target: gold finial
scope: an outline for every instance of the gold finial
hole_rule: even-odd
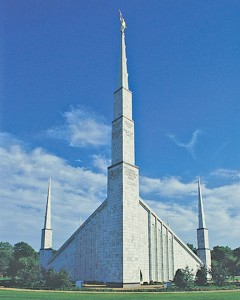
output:
[[[121,27],[121,32],[125,32],[123,31],[127,28],[124,18],[122,16],[122,14],[119,8],[120,17]]]

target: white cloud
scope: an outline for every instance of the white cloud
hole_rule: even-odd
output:
[[[107,169],[110,165],[111,164],[111,160],[106,158],[105,156],[99,155],[93,155],[92,157],[93,161],[93,165],[102,172],[105,173],[107,172]]]
[[[197,207],[198,200],[197,195],[197,182],[192,182],[186,183],[182,182],[180,178],[172,177],[162,179],[153,179],[145,177],[141,179],[141,191],[147,196],[149,204],[157,211],[159,215],[165,222],[169,219],[171,227],[184,241],[196,244],[196,229],[198,225],[197,214],[198,214]],[[216,245],[228,245],[232,247],[239,247],[240,210],[240,203],[239,199],[240,191],[240,182],[233,182],[235,183],[226,184],[219,187],[209,188],[206,184],[202,184],[202,191],[207,225],[209,229],[210,245],[212,247]],[[231,170],[226,170],[228,174],[234,173],[237,171]]]
[[[183,148],[190,153],[193,158],[196,159],[195,148],[197,141],[198,137],[201,133],[201,130],[198,130],[198,129],[193,132],[191,140],[187,143],[180,142],[176,139],[175,135],[171,134],[167,134],[167,137],[173,141],[176,145]]]
[[[22,240],[28,242],[37,249],[40,247],[40,239],[41,229],[43,225],[46,201],[48,179],[52,176],[52,203],[54,246],[56,248],[69,237],[78,226],[80,222],[80,218],[85,219],[105,200],[106,194],[106,177],[103,173],[98,173],[78,167],[78,168],[71,166],[64,160],[39,148],[31,150],[27,150],[9,135],[7,139],[13,141],[4,145],[4,141],[6,137],[2,141],[0,149],[0,167],[1,171],[0,190],[0,194],[1,210],[0,215],[1,239],[14,243]]]
[[[177,177],[164,177],[163,179],[157,178],[141,177],[140,180],[140,189],[142,193],[152,193],[167,197],[184,197],[187,195],[195,195],[196,193],[196,184],[195,182],[185,183],[181,182],[179,178]]]
[[[65,124],[60,126],[54,127],[47,130],[47,135],[52,138],[64,140],[68,142],[70,146],[74,147],[101,146],[109,144],[110,138],[111,126],[107,125],[103,117],[96,114],[85,109],[79,108],[71,108],[71,110],[63,114],[65,120]]]
[[[193,205],[181,205],[178,203],[167,202],[167,201],[163,202],[151,200],[147,200],[147,202],[163,221],[167,224],[169,223],[170,228],[183,240],[187,243],[192,243],[196,245],[196,236],[197,222],[196,205],[192,204]]]
[[[30,150],[25,148],[23,143],[6,134],[1,134],[0,139],[0,167],[1,171],[0,190],[0,203],[1,207],[0,216],[1,239],[14,243],[22,240],[29,243],[38,249],[40,244],[41,229],[43,225],[47,193],[48,178],[52,176],[52,207],[53,221],[54,247],[58,248],[74,231],[80,224],[80,219],[84,220],[105,200],[107,181],[106,174],[102,172],[98,173],[84,168],[70,166],[67,161],[40,148]],[[141,192],[149,204],[158,214],[165,221],[169,220],[171,228],[185,241],[196,244],[197,214],[197,180],[184,182],[178,177],[151,178],[141,177],[140,182]],[[234,248],[239,246],[240,210],[240,182],[236,181],[216,187],[210,187],[206,177],[202,185],[202,189],[207,225],[209,229],[210,243],[211,247],[218,245],[228,245]],[[108,162],[103,156],[95,155],[92,160],[99,170],[103,171]],[[236,174],[238,170],[225,170],[225,174]]]

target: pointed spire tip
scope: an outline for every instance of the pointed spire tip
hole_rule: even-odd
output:
[[[124,30],[127,28],[126,23],[124,19],[120,10],[119,8],[120,19],[121,25],[121,32],[124,33]]]

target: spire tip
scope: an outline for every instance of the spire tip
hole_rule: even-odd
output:
[[[124,33],[124,31],[127,27],[124,19],[120,10],[119,8],[120,19],[121,25],[121,32]]]

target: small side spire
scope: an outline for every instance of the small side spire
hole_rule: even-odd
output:
[[[48,192],[46,208],[45,219],[44,225],[44,229],[51,229],[51,177],[49,180]]]
[[[198,245],[197,254],[199,258],[200,258],[202,262],[204,267],[208,270],[212,269],[211,268],[211,256],[209,247],[209,243],[208,230],[206,227],[205,216],[203,206],[202,195],[200,181],[200,177],[198,180],[198,195],[199,221],[199,227],[197,230],[197,239]],[[207,278],[210,279],[211,277],[210,273],[208,273]]]
[[[200,178],[198,178],[198,199],[199,199],[198,203],[198,207],[199,215],[198,213],[199,221],[199,229],[204,228],[206,228],[206,224],[204,211],[202,197],[201,186],[200,182]]]
[[[41,249],[51,249],[52,247],[52,238],[51,219],[51,177],[49,180],[48,192],[46,208],[45,219],[44,223],[44,227],[42,230],[41,245]]]
[[[127,62],[126,53],[125,37],[125,33],[124,32],[127,27],[124,19],[120,10],[119,9],[120,14],[121,30],[120,28],[121,36],[121,40],[120,59],[119,77],[118,84],[118,89],[122,88],[129,89],[128,82]]]

